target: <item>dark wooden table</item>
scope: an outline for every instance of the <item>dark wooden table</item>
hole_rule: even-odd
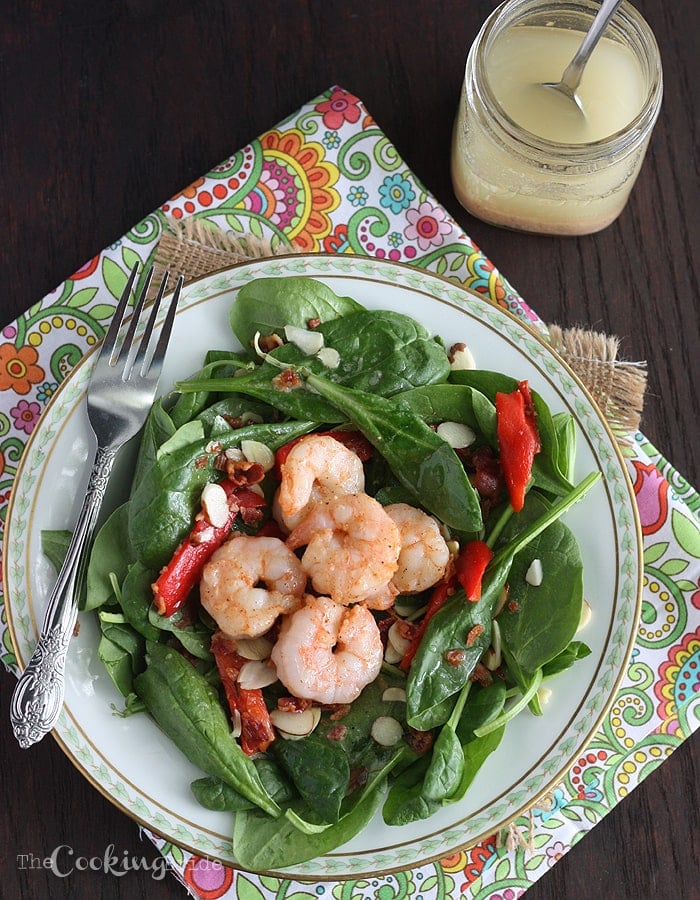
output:
[[[625,357],[649,362],[649,387],[642,429],[692,483],[700,485],[699,251],[698,105],[700,8],[694,0],[635,3],[654,28],[662,53],[667,87],[663,108],[639,182],[622,217],[602,234],[578,239],[556,239],[498,231],[466,215],[452,195],[448,168],[450,133],[467,49],[494,2],[461,0],[256,2],[152,0],[95,3],[90,0],[3,0],[0,30],[0,317],[5,325],[162,202],[327,87],[337,82],[360,96],[416,174],[443,203],[546,321],[587,325],[622,337]],[[63,880],[46,870],[20,870],[16,860],[22,853],[44,858],[63,843],[81,857],[102,856],[111,844],[117,854],[150,861],[157,855],[133,823],[86,783],[50,738],[28,751],[19,751],[6,722],[14,679],[3,674],[0,752],[0,896],[11,898],[174,897],[186,895],[171,876],[159,882],[148,873],[132,872],[123,877],[80,871]],[[527,893],[528,898],[700,898],[698,736],[688,741]]]

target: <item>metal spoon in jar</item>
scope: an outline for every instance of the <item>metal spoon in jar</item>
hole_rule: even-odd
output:
[[[580,83],[585,66],[613,16],[623,0],[603,0],[602,4],[582,42],[578,50],[564,72],[561,79],[558,83],[543,83],[543,87],[550,88],[560,92],[575,104],[580,111],[584,113],[582,103],[576,91]]]

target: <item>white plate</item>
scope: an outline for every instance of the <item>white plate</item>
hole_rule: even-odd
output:
[[[437,276],[406,266],[357,257],[312,255],[256,261],[206,277],[185,288],[161,382],[162,391],[200,366],[206,350],[228,345],[228,312],[237,290],[255,276],[317,276],[339,294],[349,295],[369,307],[394,309],[411,315],[451,344],[460,339],[469,345],[480,368],[494,369],[528,381],[556,411],[567,410],[575,417],[578,433],[577,481],[593,470],[603,478],[565,518],[579,540],[583,552],[586,596],[594,611],[583,637],[592,649],[591,655],[551,682],[553,693],[542,719],[525,713],[509,724],[502,745],[488,760],[462,803],[446,807],[427,820],[400,827],[387,827],[378,816],[359,836],[332,854],[286,869],[285,874],[311,879],[371,876],[440,858],[475,843],[511,821],[562,778],[590,739],[613,696],[631,651],[640,604],[641,578],[641,538],[633,494],[619,450],[602,416],[577,380],[540,338],[503,310]],[[235,865],[231,852],[232,815],[205,811],[190,794],[189,782],[202,774],[187,761],[146,714],[122,719],[112,712],[123,703],[97,657],[98,629],[93,615],[80,615],[80,631],[69,649],[65,706],[55,731],[56,739],[88,780],[129,815],[162,836],[193,851]],[[51,402],[27,446],[16,481],[6,532],[4,576],[8,618],[18,660],[23,669],[33,650],[53,574],[40,549],[41,530],[72,527],[85,486],[92,445],[85,411],[85,391],[91,369],[90,355],[78,365]],[[124,469],[114,477],[114,491],[129,487]]]

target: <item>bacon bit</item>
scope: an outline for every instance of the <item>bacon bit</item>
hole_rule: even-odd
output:
[[[444,657],[448,664],[453,667],[457,667],[463,663],[466,656],[465,652],[459,649],[453,649],[445,652]]]
[[[239,512],[243,523],[247,526],[253,528],[260,524],[264,516],[264,511],[260,508],[254,508],[241,508]]]
[[[200,469],[204,468],[208,465],[209,461],[207,455],[198,457],[195,461],[194,465],[196,469]]]
[[[347,726],[343,725],[336,725],[328,731],[327,736],[328,740],[336,741],[340,741],[344,739],[347,733]]]
[[[369,773],[367,767],[360,767],[350,771],[350,777],[348,787],[348,793],[360,787],[364,787],[368,780],[368,775]]]
[[[74,625],[72,633],[73,637],[77,637],[79,633],[80,629],[80,621],[78,620],[77,619]]]
[[[284,343],[283,339],[276,333],[271,333],[273,334],[258,337],[258,345],[264,352],[269,353]]]
[[[213,467],[216,471],[225,472],[228,458],[224,452],[218,453],[213,462]]]
[[[466,641],[466,647],[472,647],[479,637],[483,634],[484,630],[483,625],[477,624],[470,630],[467,636]]]
[[[302,378],[292,369],[285,369],[272,378],[272,383],[279,391],[288,392],[297,389],[302,386]]]
[[[336,721],[345,717],[349,713],[351,708],[350,704],[337,704],[334,708],[334,710],[329,717],[331,721]]]
[[[288,696],[278,698],[277,705],[278,709],[285,712],[302,712],[312,707],[312,701],[308,699]]]
[[[221,442],[217,440],[213,440],[206,445],[205,449],[208,454],[217,454],[221,452],[222,448]]]
[[[318,327],[321,323],[321,319],[317,317],[313,317],[315,318],[310,318],[307,322],[307,327],[310,329],[314,329]]]
[[[519,611],[520,605],[518,601],[512,598],[507,604],[508,609],[511,613],[515,613]]]
[[[409,726],[405,733],[404,738],[411,749],[420,755],[424,754],[431,749],[434,741],[434,737],[432,731],[421,731]]]
[[[249,486],[262,482],[265,476],[265,470],[261,463],[253,462],[243,459],[236,459],[226,458],[225,469],[228,478],[236,487]]]
[[[470,681],[478,683],[481,687],[488,687],[493,681],[492,673],[488,670],[484,664],[480,662],[476,666],[470,677]]]

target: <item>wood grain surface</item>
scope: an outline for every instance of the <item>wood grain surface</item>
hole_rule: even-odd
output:
[[[91,0],[1,0],[0,37],[0,319],[7,324],[165,200],[333,83],[338,83],[360,96],[419,179],[434,193],[546,321],[587,326],[621,336],[624,357],[649,362],[649,385],[642,427],[647,436],[695,486],[700,485],[699,173],[698,160],[700,6],[693,0],[636,0],[660,44],[665,74],[665,100],[643,170],[622,218],[597,236],[559,239],[500,231],[470,217],[455,200],[449,178],[449,142],[467,49],[495,4],[484,0],[344,0],[257,0],[253,3],[166,0],[127,0],[96,3]],[[63,843],[83,857],[102,856],[111,845],[117,855],[150,861],[158,855],[137,826],[84,780],[50,738],[28,751],[18,750],[8,724],[8,705],[14,679],[3,674],[0,736],[0,896],[10,898],[185,897],[185,892],[170,875],[159,882],[148,872],[130,872],[121,878],[99,872],[77,872],[63,880],[45,869],[23,870],[17,864],[22,853],[42,859]],[[700,772],[696,734],[526,893],[528,900],[700,898]]]

